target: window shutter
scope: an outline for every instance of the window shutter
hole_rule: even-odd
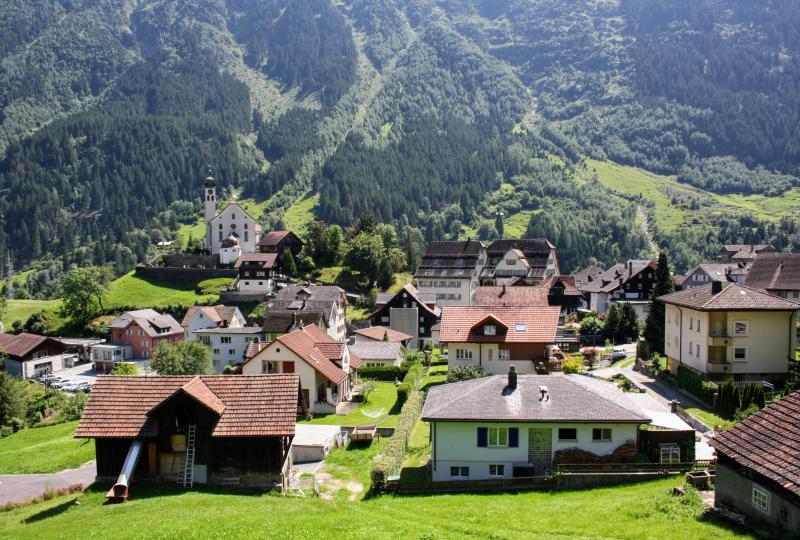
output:
[[[484,427],[477,427],[477,447],[488,447],[488,428]]]
[[[519,428],[515,427],[508,428],[509,447],[515,448],[519,447]]]

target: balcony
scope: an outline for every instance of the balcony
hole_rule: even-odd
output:
[[[728,335],[726,332],[711,332],[707,339],[707,345],[711,347],[727,347],[733,345],[733,336]]]

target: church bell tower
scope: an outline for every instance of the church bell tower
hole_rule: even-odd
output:
[[[207,176],[205,180],[204,187],[206,242],[206,248],[211,253],[212,241],[211,221],[216,215],[216,195],[215,180],[213,176],[211,167],[209,166],[207,170]]]

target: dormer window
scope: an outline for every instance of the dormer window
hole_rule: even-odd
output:
[[[463,266],[464,262],[464,259],[462,258],[460,258],[456,260],[456,266]]]
[[[505,261],[507,265],[512,266],[516,264],[516,259],[515,259],[510,258]]]
[[[439,266],[439,261],[438,259],[434,259],[432,263],[432,266],[437,267]]]
[[[491,336],[497,335],[496,334],[496,326],[494,325],[485,325],[484,328],[484,335]]]
[[[518,332],[523,332],[527,331],[527,324],[525,323],[516,323],[515,326],[515,331]]]

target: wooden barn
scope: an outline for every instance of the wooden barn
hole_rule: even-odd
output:
[[[129,481],[143,479],[165,482],[175,482],[190,488],[194,483],[265,488],[286,488],[291,467],[291,448],[301,392],[299,377],[293,374],[256,376],[178,376],[164,377],[100,376],[90,395],[75,436],[95,439],[98,482],[118,480],[108,497],[126,499]]]

